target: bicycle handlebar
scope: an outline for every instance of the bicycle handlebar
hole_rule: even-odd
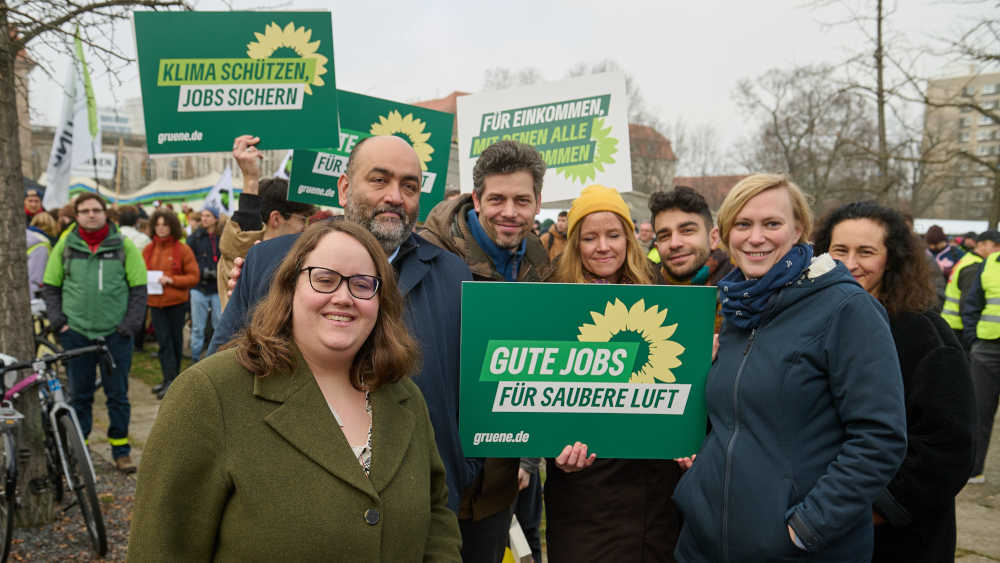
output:
[[[16,371],[32,368],[38,362],[44,362],[46,366],[50,366],[51,364],[89,353],[102,352],[106,355],[112,368],[116,367],[113,357],[105,344],[98,344],[69,350],[56,354],[47,354],[39,358],[33,360],[4,365],[0,365],[0,376],[7,372]]]

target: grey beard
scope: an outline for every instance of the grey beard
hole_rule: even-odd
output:
[[[365,206],[348,203],[344,210],[345,214],[345,219],[365,227],[379,242],[387,254],[391,255],[409,236],[413,228],[413,222],[403,208],[390,209],[400,214],[403,219],[400,224],[385,225],[375,220],[376,211]]]

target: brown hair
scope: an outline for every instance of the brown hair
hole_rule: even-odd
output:
[[[78,206],[82,203],[89,200],[94,200],[98,201],[103,210],[107,213],[107,202],[100,196],[95,193],[89,192],[83,192],[72,201],[74,217],[78,212]]]
[[[624,219],[616,213],[616,217],[620,222],[626,242],[626,258],[620,269],[621,277],[621,283],[640,284],[652,284],[649,263],[634,234]],[[568,235],[565,249],[559,258],[557,268],[552,281],[566,283],[588,283],[579,249],[581,225],[589,214],[581,218],[575,225]]]
[[[718,225],[722,242],[728,247],[729,241],[729,234],[736,220],[737,216],[750,199],[767,190],[781,188],[786,188],[792,207],[794,217],[802,231],[797,243],[804,243],[808,241],[813,227],[813,216],[805,196],[799,187],[786,176],[781,174],[770,174],[758,173],[745,178],[735,185],[726,196],[720,207],[718,214]]]
[[[163,218],[170,229],[171,235],[175,241],[179,241],[185,236],[179,221],[175,213],[167,209],[159,208],[152,214],[149,221],[150,227],[150,236],[155,236],[155,228],[160,218]]]
[[[276,271],[267,296],[254,310],[253,315],[245,330],[225,347],[235,346],[237,362],[256,376],[268,376],[280,371],[291,372],[295,369],[294,338],[292,331],[293,300],[298,280],[306,258],[326,236],[337,231],[355,239],[365,248],[375,264],[376,272],[382,283],[378,293],[379,303],[378,315],[373,329],[353,359],[350,369],[350,381],[355,388],[373,390],[384,384],[397,381],[409,375],[417,369],[420,354],[418,344],[410,335],[403,320],[403,300],[398,289],[393,268],[379,242],[365,228],[347,221],[323,221],[309,226],[298,239]]]

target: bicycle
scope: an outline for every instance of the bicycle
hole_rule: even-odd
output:
[[[23,419],[23,415],[14,409],[8,402],[4,401],[0,409],[0,431],[3,435],[2,444],[3,451],[0,459],[2,475],[2,498],[0,498],[0,539],[0,562],[6,562],[9,553],[13,530],[14,512],[16,505],[15,497],[17,476],[16,443],[15,432]]]
[[[45,315],[46,309],[44,300],[40,299],[32,299],[30,302],[34,334],[35,355],[38,357],[40,353],[57,354],[63,351],[57,340],[57,335],[52,329]]]
[[[0,511],[5,520],[0,522],[0,530],[11,530],[13,512],[17,499],[16,490],[11,488],[11,482],[16,484],[17,466],[17,440],[8,421],[17,419],[18,412],[13,408],[13,400],[37,385],[41,409],[49,484],[53,486],[57,503],[63,499],[63,478],[67,488],[74,492],[83,517],[91,544],[100,557],[107,553],[107,541],[103,518],[96,490],[96,478],[90,456],[75,412],[66,401],[61,382],[53,365],[84,354],[101,353],[107,358],[101,363],[114,369],[115,363],[106,345],[99,344],[66,351],[58,354],[49,354],[28,362],[16,362],[12,357],[0,356],[0,382],[3,392],[3,402],[0,406],[0,419],[4,435],[3,444],[6,451],[5,466],[5,496],[2,503],[7,509]],[[29,368],[32,374],[17,381],[9,380],[8,374]],[[2,563],[9,549],[11,535],[8,531],[3,538]],[[74,506],[69,504],[64,511]]]

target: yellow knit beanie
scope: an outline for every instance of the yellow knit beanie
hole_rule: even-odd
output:
[[[635,229],[634,224],[630,216],[629,208],[617,190],[612,188],[597,184],[588,186],[582,190],[580,196],[575,199],[568,213],[568,223],[567,234],[572,233],[575,226],[588,214],[601,211],[613,212],[623,218],[633,233]]]

